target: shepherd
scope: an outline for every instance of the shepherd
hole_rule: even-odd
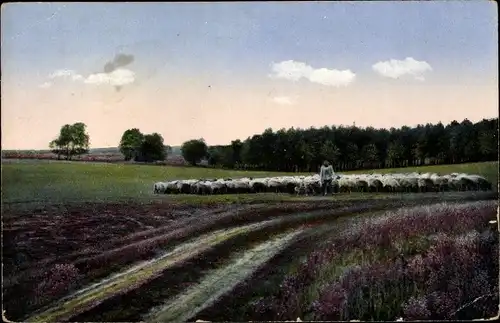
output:
[[[330,163],[329,163],[326,159],[320,169],[320,182],[322,187],[323,195],[326,196],[329,190],[329,187],[331,187],[334,174],[333,168]]]

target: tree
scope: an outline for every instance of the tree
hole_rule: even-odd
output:
[[[349,142],[346,148],[346,157],[348,161],[348,169],[353,169],[358,167],[359,163],[359,149],[357,144],[355,143]]]
[[[241,162],[241,152],[243,147],[243,143],[238,139],[231,142],[232,154],[232,161],[233,165],[240,164]]]
[[[140,152],[141,146],[144,140],[144,135],[140,131],[140,130],[136,128],[132,128],[125,131],[122,136],[119,146],[120,152],[123,154],[126,161],[136,158]]]
[[[310,171],[312,160],[313,162],[314,155],[309,145],[302,140],[300,140],[297,145],[296,152],[298,167],[301,171],[305,170]]]
[[[209,165],[214,166],[220,164],[222,159],[221,152],[219,148],[219,147],[212,146],[208,148],[207,155],[207,160]]]
[[[378,151],[376,145],[372,143],[372,144],[365,145],[362,149],[362,154],[364,161],[368,163],[369,167],[370,166],[377,161],[378,161]],[[366,167],[366,165],[363,166]]]
[[[90,138],[86,131],[86,126],[83,122],[78,122],[72,125],[68,124],[61,127],[60,132],[58,137],[49,143],[49,147],[53,150],[51,151],[58,155],[58,159],[62,155],[66,156],[66,160],[71,160],[72,156],[84,154],[88,152]]]
[[[189,163],[194,166],[199,163],[202,159],[206,157],[208,152],[208,148],[204,140],[205,139],[194,139],[185,142],[182,144],[181,149],[183,158]]]
[[[321,146],[320,152],[321,156],[321,159],[331,161],[332,165],[336,165],[338,161],[338,157],[340,156],[340,150],[332,141],[328,140]]]
[[[60,159],[62,152],[62,147],[64,146],[59,139],[58,137],[57,139],[55,139],[49,143],[49,147],[52,151],[53,153],[57,154],[58,161]]]
[[[159,133],[149,134],[145,135],[141,144],[140,147],[138,156],[136,156],[136,160],[139,161],[151,162],[156,161],[161,161],[165,160],[167,154],[166,151],[167,151],[165,146],[163,137]]]
[[[498,119],[490,120],[484,120],[481,121],[478,125],[478,138],[479,150],[483,161],[490,160],[495,160],[498,155]]]
[[[401,166],[401,162],[403,159],[404,150],[404,146],[398,141],[397,141],[390,143],[387,150],[387,159],[391,167],[397,166],[397,167]]]
[[[163,161],[172,150],[170,146],[164,144],[164,139],[160,134],[156,133],[143,135],[140,130],[136,128],[132,128],[125,131],[122,136],[119,146],[120,151],[124,156],[125,160],[131,160],[144,162]]]

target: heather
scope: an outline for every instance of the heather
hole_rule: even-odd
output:
[[[316,250],[281,282],[279,291],[273,295],[258,299],[252,304],[257,315],[252,319],[267,320],[286,320],[300,318],[314,320],[394,320],[401,317],[406,320],[433,319],[456,319],[495,316],[498,302],[498,230],[487,223],[496,217],[496,201],[482,201],[472,203],[438,204],[429,206],[401,209],[361,222],[326,242],[323,247]],[[479,297],[483,297],[471,305],[466,305]]]
[[[392,293],[401,282],[383,274],[402,271],[396,266],[402,253],[406,262],[418,255],[423,256],[444,237],[454,240],[476,231],[480,238],[486,230],[485,224],[494,216],[496,203],[492,201],[469,203],[463,201],[485,199],[485,194],[423,194],[419,196],[402,195],[391,198],[364,197],[355,194],[330,201],[323,199],[272,204],[266,203],[243,206],[213,206],[208,208],[161,203],[153,203],[143,207],[133,204],[120,206],[88,204],[88,208],[65,206],[63,215],[54,208],[36,209],[30,214],[10,212],[5,222],[6,280],[2,291],[8,296],[6,306],[8,317],[17,320],[47,318],[89,321],[135,321],[156,306],[171,306],[178,296],[190,290],[196,295],[205,277],[213,277],[238,253],[288,230],[306,229],[315,232],[322,228],[329,229],[314,239],[299,234],[296,241],[274,256],[241,281],[234,279],[231,289],[222,282],[211,285],[218,295],[213,304],[204,304],[209,300],[200,299],[199,313],[181,311],[182,316],[192,314],[194,319],[225,315],[222,320],[255,320],[254,311],[248,313],[250,301],[259,296],[275,296],[261,301],[258,315],[265,320],[293,318],[314,319],[334,317],[327,305],[340,298],[339,318],[376,318],[413,317],[427,313],[434,316],[444,288],[427,291],[427,285],[405,284],[396,294]],[[483,303],[492,302],[485,295],[472,310],[468,305],[454,316],[476,316],[490,309]],[[490,292],[494,273],[487,263],[471,274],[486,280],[488,286],[474,289]],[[349,273],[354,270],[361,277],[372,274],[385,282],[379,286],[376,280],[369,284],[370,290],[358,285],[369,280],[364,278],[359,282]],[[455,311],[472,300],[456,296],[442,303]],[[203,237],[217,235],[218,230],[235,230],[235,236],[214,236],[213,244],[207,244]],[[228,298],[243,299],[232,312],[227,310]],[[438,204],[427,207],[415,207],[443,201],[461,201],[453,204]],[[367,296],[375,302],[366,308]],[[371,296],[383,294],[387,301]],[[247,225],[256,225],[254,229],[246,231]],[[463,277],[446,273],[446,277]],[[281,282],[281,291],[275,293]],[[482,263],[474,258],[474,264]]]

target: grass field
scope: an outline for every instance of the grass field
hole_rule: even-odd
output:
[[[288,173],[257,172],[185,167],[173,167],[93,163],[36,161],[23,160],[2,163],[2,199],[4,203],[45,202],[113,201],[127,199],[159,199],[151,193],[153,182],[179,179],[202,178],[236,178],[249,176],[256,177],[283,175]],[[434,172],[442,174],[457,172],[482,175],[493,183],[496,190],[498,181],[498,162],[486,162],[484,163],[464,164],[376,170],[380,173],[409,172],[417,171],[422,172]],[[209,200],[222,201],[239,201],[249,199],[263,198],[260,196],[235,196],[212,196]],[[186,201],[200,201],[199,197],[189,196],[176,197]],[[277,199],[276,195],[266,195],[270,199]],[[372,171],[356,171],[355,173],[366,173]]]
[[[498,228],[488,223],[497,216],[498,192],[469,192],[382,194],[358,193],[309,198],[275,194],[243,194],[204,196],[180,195],[154,195],[151,188],[154,182],[174,179],[259,177],[284,174],[277,173],[232,171],[201,168],[10,160],[2,164],[3,272],[4,309],[7,318],[14,321],[146,321],[211,319],[229,321],[309,319],[364,319],[393,320],[401,316],[405,319],[479,318],[491,316],[498,301]],[[376,172],[436,172],[442,174],[459,172],[482,175],[492,182],[497,191],[498,162],[382,170]],[[431,269],[427,280],[435,283],[429,285],[413,267],[404,268],[394,259],[395,255],[416,263],[424,261],[418,268],[436,268],[435,260],[441,269]],[[446,281],[456,294],[445,295],[440,281]],[[461,310],[470,301],[469,296],[483,299]],[[366,292],[362,281],[370,281],[371,289]],[[388,295],[385,302],[377,301],[378,295]],[[445,253],[451,247],[454,254]]]

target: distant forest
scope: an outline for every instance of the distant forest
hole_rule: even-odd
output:
[[[445,164],[452,164],[470,162],[493,161],[498,160],[498,118],[473,123],[466,119],[460,123],[455,120],[446,126],[441,123],[389,129],[361,128],[354,126],[345,127],[327,126],[321,128],[297,129],[292,128],[275,131],[268,129],[243,141],[235,140],[226,146],[210,146],[207,150],[207,160],[209,165],[226,168],[277,171],[306,171],[315,172],[324,160],[329,160],[337,171]]]
[[[465,118],[461,123],[454,121],[445,126],[441,123],[388,129],[363,128],[352,126],[325,126],[321,128],[297,129],[292,128],[275,131],[268,129],[245,140],[234,140],[228,145],[207,146],[203,139],[194,139],[187,141],[180,147],[172,147],[164,144],[161,134],[144,135],[137,129],[129,129],[125,131],[118,147],[100,148],[90,149],[84,144],[81,152],[76,152],[75,160],[96,160],[96,156],[103,155],[102,161],[116,162],[131,159],[162,164],[180,165],[186,162],[192,165],[206,165],[217,168],[257,170],[289,172],[317,172],[324,160],[330,161],[336,171],[406,167],[413,166],[466,163],[467,162],[498,161],[498,118],[473,123]],[[20,151],[2,151],[2,158],[28,158],[32,154],[65,152],[63,148],[50,150],[24,153]],[[176,157],[181,160],[173,163],[171,157]]]

